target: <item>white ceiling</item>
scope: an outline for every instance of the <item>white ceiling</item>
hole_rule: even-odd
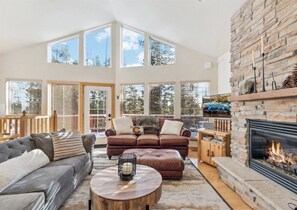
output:
[[[202,1],[196,0],[0,0],[0,55],[16,49],[54,39],[111,22],[115,20],[127,25],[158,36],[212,56],[217,57],[229,50],[230,46],[230,19],[233,13],[243,4],[244,0],[206,0]]]

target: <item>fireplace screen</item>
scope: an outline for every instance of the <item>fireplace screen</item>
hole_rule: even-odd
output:
[[[249,120],[250,134],[250,157],[249,159],[250,167],[275,181],[296,193],[297,193],[297,124],[282,123],[274,122],[263,121]]]

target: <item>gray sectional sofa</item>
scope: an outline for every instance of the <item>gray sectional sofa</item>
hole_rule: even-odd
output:
[[[96,137],[91,134],[81,136],[86,153],[86,154],[63,159],[56,161],[51,161],[49,164],[34,171],[13,184],[0,193],[0,209],[11,210],[57,210],[61,205],[71,194],[79,184],[91,171],[93,167],[92,152]],[[37,138],[26,137],[1,143],[0,144],[0,163],[12,158],[22,155],[24,152],[33,150],[37,148],[36,139]],[[52,151],[47,147],[47,151],[43,151],[47,154]]]

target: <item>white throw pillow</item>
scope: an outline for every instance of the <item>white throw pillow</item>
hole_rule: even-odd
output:
[[[120,118],[113,118],[113,124],[116,131],[117,136],[119,134],[131,134],[131,129],[133,125],[132,118],[128,117],[124,117]]]
[[[180,135],[181,130],[183,126],[183,122],[177,121],[165,120],[161,130],[160,134],[179,135]]]
[[[0,192],[1,192],[14,183],[30,173],[44,166],[50,162],[48,157],[43,151],[39,149],[36,149],[17,157],[13,158],[1,163],[0,166]]]

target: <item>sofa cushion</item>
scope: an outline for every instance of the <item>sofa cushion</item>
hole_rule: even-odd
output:
[[[53,142],[51,136],[47,133],[42,133],[38,134],[31,134],[31,136],[33,139],[35,143],[37,148],[42,150],[48,157],[51,160],[49,161],[53,161],[54,159],[54,155]]]
[[[144,127],[144,134],[150,134],[159,135],[159,128],[155,127]]]
[[[174,135],[160,135],[159,137],[160,141],[160,145],[165,146],[187,146],[189,143],[189,139],[187,137]]]
[[[83,154],[85,155],[81,155],[68,158],[63,159],[56,161],[54,161],[48,164],[48,166],[58,166],[69,165],[73,167],[75,172],[75,174],[79,172],[84,166],[88,161],[89,159],[89,155],[87,154]]]
[[[146,135],[142,135],[138,136],[137,141],[137,145],[159,145],[159,139],[157,135],[151,134],[144,134]]]
[[[109,136],[107,139],[107,143],[110,145],[121,145],[121,146],[123,145],[132,146],[136,145],[136,140],[137,136],[135,135],[129,134],[131,135],[123,135]]]
[[[39,192],[35,193],[26,193],[22,194],[4,195],[0,195],[0,203],[1,209],[6,210],[39,210],[44,208],[45,198],[44,199],[44,195],[42,192]]]
[[[53,166],[51,167],[47,166],[39,169],[29,174],[18,181],[4,190],[1,194],[18,194],[23,193],[40,192],[44,192],[46,200],[46,203],[50,199],[56,196],[60,189],[69,185],[73,182],[74,173],[74,169],[72,166],[68,166],[64,165],[65,166]]]
[[[127,134],[131,134],[131,128],[133,125],[132,118],[128,117],[124,117],[120,118],[113,118],[113,124],[116,131],[117,136],[118,135]]]
[[[175,121],[165,120],[161,130],[160,134],[179,135],[180,135],[182,127],[183,127],[183,122]]]
[[[52,135],[54,151],[54,161],[79,155],[85,154],[86,152],[83,145],[81,136],[80,132],[55,132],[50,135]]]
[[[1,192],[11,185],[19,180],[28,174],[36,170],[49,163],[50,162],[48,157],[44,154],[44,152],[38,149],[34,150],[17,157],[8,160],[0,164],[0,192]]]

